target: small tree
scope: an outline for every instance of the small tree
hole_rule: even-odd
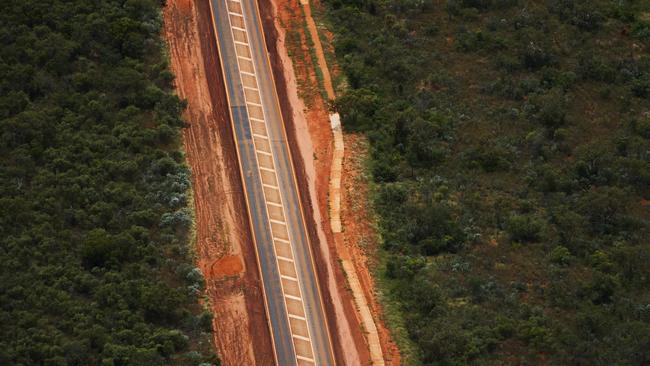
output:
[[[550,255],[550,261],[555,264],[562,265],[568,265],[571,261],[572,257],[570,251],[566,247],[562,246],[556,246],[552,251]]]
[[[512,241],[525,243],[538,241],[540,239],[540,235],[542,228],[542,224],[540,220],[529,215],[512,215],[509,220],[507,227]]]
[[[566,96],[562,90],[556,88],[545,94],[533,96],[530,102],[527,106],[529,116],[532,120],[540,123],[546,127],[551,128],[557,128],[565,124],[566,120],[567,106]]]

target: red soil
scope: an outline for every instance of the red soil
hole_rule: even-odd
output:
[[[209,8],[208,0],[168,0],[164,13],[164,32],[168,43],[177,92],[188,104],[183,118],[190,126],[183,131],[183,140],[188,162],[192,170],[196,221],[196,245],[197,261],[206,278],[206,291],[214,317],[214,340],[223,365],[272,365],[274,362],[255,254],[247,216],[242,214],[246,209],[228,111]]]
[[[240,275],[243,271],[243,265],[240,257],[236,255],[232,256],[226,256],[213,262],[211,266],[210,271],[205,275],[211,278],[221,278],[229,276]]]

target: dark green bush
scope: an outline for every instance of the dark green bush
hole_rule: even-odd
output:
[[[647,139],[650,139],[650,115],[646,115],[635,122],[634,128],[636,132],[637,133],[643,137]]]
[[[634,37],[640,39],[644,40],[650,38],[650,21],[645,20],[647,21],[638,21],[633,24],[631,32]]]
[[[532,96],[528,105],[528,116],[534,121],[540,123],[544,126],[550,128],[556,128],[565,124],[566,120],[567,101],[564,93],[558,89],[554,89],[546,93]]]
[[[650,98],[650,76],[644,75],[634,79],[632,83],[631,89],[633,93],[636,97],[647,99]]]
[[[507,228],[510,235],[510,239],[515,242],[520,242],[525,243],[538,241],[541,237],[542,223],[539,219],[526,215],[512,215],[508,221]]]

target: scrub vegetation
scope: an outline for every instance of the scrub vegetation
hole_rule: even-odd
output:
[[[190,181],[179,142],[183,104],[171,91],[171,77],[160,36],[162,1],[145,0],[44,0],[3,0],[0,20],[0,253],[0,365],[209,365],[218,363],[211,346],[211,315],[198,303],[204,284],[200,271],[192,266],[190,247],[192,219],[188,196]]]
[[[369,165],[374,181],[374,202],[382,238],[382,280],[393,308],[398,308],[414,352],[406,355],[409,363],[429,365],[508,364],[591,365],[640,365],[650,363],[650,247],[648,228],[650,210],[650,1],[562,0],[533,1],[517,0],[326,0],[328,22],[333,34],[338,62],[348,80],[335,104],[348,130],[364,132],[372,145]]]

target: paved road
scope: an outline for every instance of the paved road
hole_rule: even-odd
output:
[[[330,339],[301,207],[288,144],[266,47],[256,0],[210,0],[232,120],[258,259],[264,289],[266,309],[272,334],[277,365],[333,365],[334,361]]]

